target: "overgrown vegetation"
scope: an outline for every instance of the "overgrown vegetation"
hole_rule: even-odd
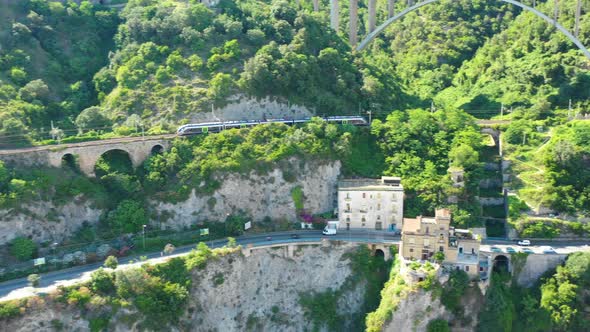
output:
[[[588,313],[584,309],[590,298],[588,292],[584,290],[590,284],[590,254],[584,252],[572,253],[562,266],[558,266],[556,272],[550,271],[531,288],[521,288],[514,282],[509,285],[510,275],[495,272],[492,276],[492,284],[486,295],[485,309],[480,312],[478,331],[586,331],[589,327]]]

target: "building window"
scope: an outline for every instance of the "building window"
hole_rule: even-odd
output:
[[[468,272],[469,270],[469,266],[465,266],[465,271]]]
[[[346,193],[346,198],[349,199],[350,199],[350,193]]]
[[[347,203],[346,206],[346,211],[351,211],[350,203]]]
[[[377,210],[380,210],[381,208],[381,204],[377,204]]]
[[[483,267],[479,267],[479,271],[482,272],[484,271],[484,268]]]
[[[377,220],[381,220],[381,218],[379,214],[377,217]]]
[[[444,247],[442,246],[440,246],[439,249],[440,252],[444,252]]]
[[[350,230],[350,224],[351,223],[347,222],[346,227],[347,230]],[[349,221],[348,219],[347,221]]]
[[[413,253],[414,249],[412,247],[411,249],[410,247],[409,252]]]
[[[425,233],[428,234],[429,234],[429,227],[426,227],[426,229]]]
[[[362,193],[362,198],[366,198],[366,193]]]
[[[473,248],[471,248],[471,254],[475,255],[473,254],[475,254],[475,249]]]
[[[377,193],[377,198],[380,199],[381,199],[381,193]]]
[[[376,222],[375,225],[375,230],[382,230],[382,223],[380,222]]]
[[[458,250],[459,248],[459,254],[463,254],[463,247],[459,247]]]
[[[346,218],[346,222],[348,222],[349,224],[350,220],[350,217],[347,216]]]

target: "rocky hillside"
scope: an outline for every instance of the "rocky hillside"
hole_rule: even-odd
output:
[[[325,245],[303,245],[290,252],[284,248],[259,249],[243,252],[227,248],[211,252],[201,247],[183,260],[189,268],[185,271],[178,258],[159,266],[145,266],[138,270],[118,271],[114,274],[104,271],[94,276],[89,284],[59,291],[55,294],[0,305],[0,331],[97,331],[105,327],[110,331],[138,331],[148,329],[179,331],[253,331],[270,330],[293,331],[336,329],[343,330],[358,329],[366,308],[367,271],[359,268],[359,263],[372,266],[372,259],[366,247],[333,243]],[[21,312],[14,311],[14,306],[22,306]],[[157,300],[158,296],[166,294],[170,297]],[[149,289],[155,293],[142,294]],[[145,282],[139,280],[143,274]],[[157,301],[147,303],[142,300]]]

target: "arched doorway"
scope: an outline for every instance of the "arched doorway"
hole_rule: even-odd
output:
[[[61,161],[61,166],[63,169],[74,170],[72,171],[77,171],[79,170],[79,166],[76,157],[72,154],[71,153],[67,153],[62,156]]]
[[[130,174],[134,173],[134,169],[131,157],[128,152],[120,149],[113,149],[105,152],[100,156],[95,165],[94,170],[97,177],[100,178],[105,175],[115,173],[126,174]]]
[[[158,144],[156,145],[154,145],[151,150],[151,155],[154,155],[163,153],[164,149],[164,147],[162,145]]]
[[[494,258],[493,265],[493,271],[501,273],[502,272],[510,272],[509,265],[509,258],[504,255],[499,255]]]

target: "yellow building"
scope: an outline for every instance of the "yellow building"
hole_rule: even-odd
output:
[[[444,253],[444,258],[443,265],[454,268],[463,270],[473,277],[479,275],[479,251],[480,241],[469,230],[455,229],[450,226],[451,216],[450,210],[446,209],[437,209],[435,212],[435,217],[427,217],[419,216],[416,218],[404,218],[402,228],[402,241],[400,245],[400,253],[404,259],[411,260],[432,260],[436,252],[440,252]]]

